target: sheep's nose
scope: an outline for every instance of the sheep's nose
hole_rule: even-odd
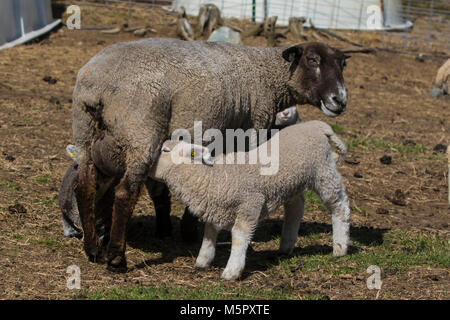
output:
[[[342,110],[345,110],[347,104],[347,100],[346,95],[336,95],[332,97],[333,102],[340,106],[341,106]]]

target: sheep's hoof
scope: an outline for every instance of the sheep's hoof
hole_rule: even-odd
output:
[[[116,256],[108,258],[108,264],[107,269],[110,271],[117,273],[123,273],[127,271],[127,264],[125,256],[121,255],[116,255]]]
[[[89,261],[92,262],[97,263],[99,259],[99,249],[97,245],[87,245],[85,244],[84,248],[85,252],[88,257]]]

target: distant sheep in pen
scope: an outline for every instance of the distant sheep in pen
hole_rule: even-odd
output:
[[[320,121],[311,121],[290,126],[273,136],[272,139],[260,145],[257,149],[266,148],[272,152],[271,145],[273,139],[279,139],[279,167],[277,172],[272,175],[260,175],[261,164],[230,164],[223,160],[224,155],[218,156],[212,165],[178,163],[172,160],[178,156],[190,157],[194,154],[203,155],[206,164],[211,164],[209,151],[206,147],[175,141],[167,141],[163,144],[162,152],[152,176],[165,182],[176,196],[189,206],[192,212],[206,222],[203,241],[195,266],[201,268],[209,267],[215,256],[215,247],[218,231],[222,229],[232,230],[232,247],[230,257],[221,277],[228,280],[238,279],[244,270],[247,247],[260,220],[284,204],[285,214],[281,238],[280,249],[281,253],[291,253],[296,243],[300,224],[304,209],[304,190],[313,189],[332,212],[333,240],[333,256],[341,256],[346,254],[349,241],[350,211],[347,197],[341,177],[336,168],[328,138],[335,143],[340,161],[346,156],[346,146],[334,133],[329,125]],[[224,164],[217,164],[220,158]],[[244,156],[249,158],[248,151]],[[239,157],[236,152],[233,157]]]

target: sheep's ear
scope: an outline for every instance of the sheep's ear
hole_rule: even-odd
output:
[[[303,52],[303,48],[297,44],[286,49],[282,52],[282,56],[286,61],[291,62],[298,61],[300,58]]]

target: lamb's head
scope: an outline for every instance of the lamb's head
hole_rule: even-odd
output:
[[[174,166],[184,164],[204,164],[209,166],[213,165],[212,157],[208,148],[195,144],[188,143],[183,141],[166,140],[163,144],[159,158],[156,165],[155,165],[151,174],[152,178],[163,181],[166,174],[169,169]]]
[[[331,47],[323,43],[312,42],[308,43],[299,44],[286,48],[282,53],[283,58],[291,63],[290,70],[291,74],[290,87],[298,103],[303,104],[308,103],[320,108],[325,115],[332,117],[338,116],[345,110],[347,103],[347,92],[343,76],[343,70],[349,57],[339,50]]]
[[[280,112],[276,115],[275,125],[280,126],[287,126],[295,124],[299,122],[299,118],[297,110],[295,106],[286,109]]]

